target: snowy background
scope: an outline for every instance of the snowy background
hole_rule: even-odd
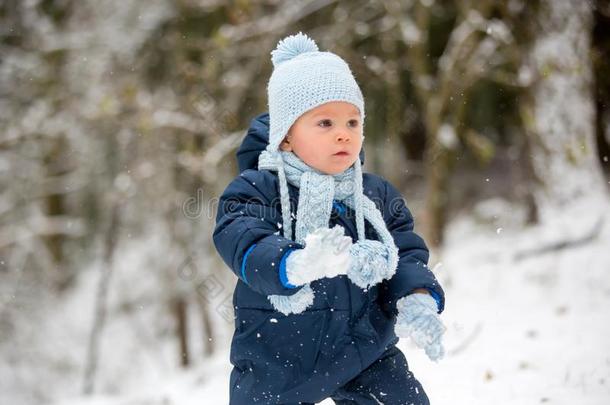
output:
[[[76,405],[228,404],[229,346],[233,331],[231,299],[235,278],[214,249],[211,238],[219,195],[237,172],[234,154],[252,117],[266,109],[266,82],[271,72],[270,51],[281,37],[302,30],[347,60],[362,87],[367,105],[365,170],[384,176],[401,190],[431,251],[430,264],[446,292],[444,359],[434,364],[407,339],[399,342],[416,377],[421,381],[433,404],[566,404],[601,405],[610,403],[610,82],[610,5],[608,1],[537,0],[477,1],[277,1],[137,0],[132,1],[0,0],[0,403]]]
[[[399,347],[405,352],[411,369],[424,385],[433,404],[606,404],[610,395],[610,326],[607,309],[610,304],[610,224],[607,218],[594,240],[564,251],[540,254],[530,258],[517,259],[532,247],[552,246],[560,240],[584,240],[610,210],[609,203],[582,207],[578,222],[570,218],[556,221],[557,232],[549,227],[522,229],[523,213],[501,201],[493,200],[476,207],[476,217],[466,216],[454,219],[449,229],[447,246],[434,270],[446,289],[448,307],[441,317],[448,328],[445,339],[446,358],[434,364],[409,341],[400,340]],[[39,393],[61,405],[92,404],[227,404],[230,367],[228,361],[229,323],[215,315],[215,338],[221,346],[217,353],[186,370],[178,366],[171,339],[157,341],[150,331],[152,324],[161,322],[154,306],[145,304],[126,314],[111,302],[111,316],[104,333],[99,381],[99,394],[89,397],[80,396],[81,369],[90,323],[90,315],[98,272],[92,268],[87,270],[75,292],[50,306],[38,319],[23,319],[35,337],[3,348],[2,379],[3,391],[11,403],[39,403],[43,401],[26,385],[34,379],[45,382]],[[141,296],[146,293],[132,290],[134,280],[147,277],[139,260],[150,250],[162,247],[163,241],[152,240],[125,247],[124,262],[117,267],[115,290],[127,289]],[[19,366],[19,356],[36,357],[38,365]],[[38,347],[34,354],[27,347]]]

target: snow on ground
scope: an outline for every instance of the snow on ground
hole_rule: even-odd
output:
[[[432,256],[435,272],[445,288],[447,306],[441,317],[448,328],[445,338],[446,358],[435,364],[409,341],[401,340],[399,346],[407,356],[411,370],[422,383],[434,405],[476,404],[558,404],[600,405],[610,403],[610,326],[609,322],[610,284],[610,216],[606,219],[598,236],[591,241],[519,259],[519,253],[565,240],[576,241],[586,236],[601,216],[610,213],[610,205],[590,204],[580,211],[557,215],[557,221],[541,227],[523,228],[520,211],[498,200],[491,200],[477,206],[475,210],[455,220],[450,226],[445,250]],[[125,357],[108,360],[114,364],[123,359],[122,373],[131,373],[130,381],[141,379],[140,387],[131,383],[129,390],[117,386],[116,393],[85,398],[72,393],[58,400],[57,405],[82,405],[227,404],[229,375],[228,346],[230,335],[224,334],[226,347],[212,359],[200,362],[192,369],[183,372],[170,365],[165,371],[154,370],[153,362],[143,368]],[[120,336],[120,330],[114,330],[111,335]],[[330,399],[321,404],[333,404]]]
[[[430,396],[432,404],[562,404],[597,405],[610,403],[610,326],[609,322],[610,284],[610,218],[606,218],[600,235],[592,242],[519,260],[514,257],[519,252],[565,240],[576,240],[586,237],[603,213],[610,214],[610,206],[587,206],[573,215],[565,215],[544,227],[524,230],[512,224],[519,215],[502,215],[508,208],[491,203],[490,222],[485,226],[474,226],[472,220],[462,219],[452,224],[441,267],[435,272],[446,287],[447,307],[442,316],[448,328],[445,346],[448,351],[446,359],[437,364],[429,362],[423,354],[407,345],[402,345],[413,368]]]

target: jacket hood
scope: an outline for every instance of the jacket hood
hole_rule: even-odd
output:
[[[240,173],[248,169],[258,169],[258,161],[260,153],[267,147],[269,138],[269,113],[265,112],[260,114],[252,119],[246,135],[236,153],[237,160]],[[362,166],[364,164],[364,143],[359,155]]]

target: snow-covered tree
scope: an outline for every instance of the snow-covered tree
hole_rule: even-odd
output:
[[[529,84],[524,99],[525,106],[524,119],[531,147],[531,155],[536,181],[533,187],[541,222],[586,199],[595,198],[607,198],[607,189],[598,158],[595,136],[595,113],[591,50],[592,6],[589,1],[555,0],[544,0],[539,4],[533,28],[533,40],[527,59],[520,72],[521,79]]]

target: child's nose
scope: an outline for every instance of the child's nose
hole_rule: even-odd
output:
[[[339,132],[336,136],[336,140],[339,142],[346,142],[350,141],[350,135],[343,132]]]

